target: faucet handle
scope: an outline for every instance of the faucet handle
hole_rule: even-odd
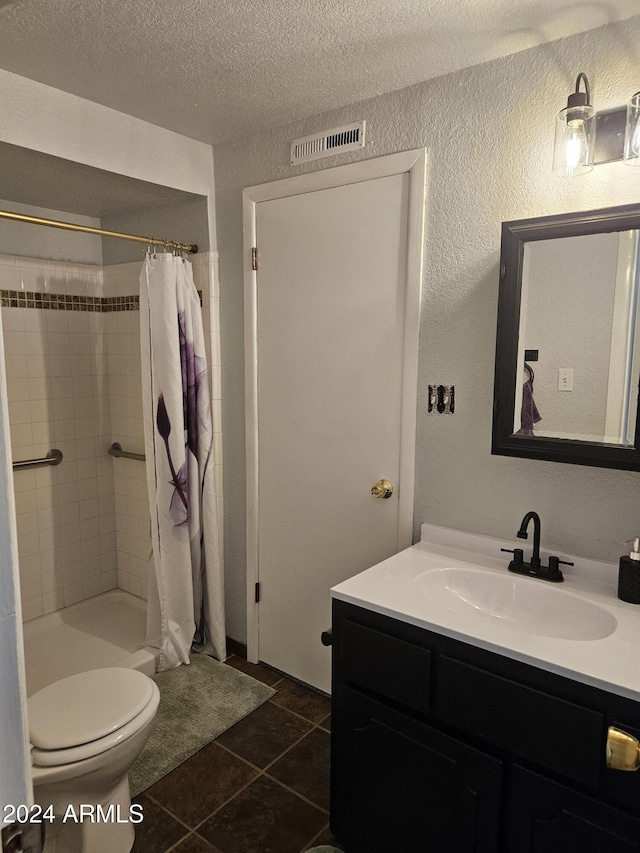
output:
[[[561,560],[556,556],[549,555],[549,568],[552,572],[559,571],[559,565],[561,564],[563,565],[574,566],[574,562],[564,561]]]
[[[549,568],[553,567],[557,569],[559,565],[562,566],[575,566],[575,563],[570,563],[569,560],[561,560],[560,557],[556,557],[550,556],[549,559]]]
[[[513,553],[514,557],[513,563],[518,565],[523,563],[524,552],[523,549],[515,548],[517,549],[511,549],[501,548],[500,550],[503,552]]]
[[[560,560],[557,556],[549,555],[549,561],[550,567],[552,563],[556,568],[560,564],[565,565],[572,566],[576,565],[573,562]]]

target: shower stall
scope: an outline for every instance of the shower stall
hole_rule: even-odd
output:
[[[129,666],[153,675],[159,650],[145,646],[147,584],[151,551],[150,512],[144,457],[139,312],[139,279],[144,247],[139,248],[139,261],[104,264],[101,255],[90,263],[47,258],[44,245],[35,256],[0,254],[0,294],[17,523],[20,578],[28,694],[69,674],[110,665]],[[210,373],[215,446],[218,525],[222,525],[218,302],[215,253],[204,252],[191,256],[196,287],[200,291]],[[115,442],[125,453],[110,451]],[[59,450],[62,458],[47,455]]]

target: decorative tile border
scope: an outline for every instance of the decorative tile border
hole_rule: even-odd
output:
[[[102,312],[123,311],[128,311],[139,310],[139,295],[123,296],[100,298],[101,306],[99,310]]]
[[[0,290],[0,307],[36,308],[50,310],[85,311],[102,313],[139,310],[139,296],[94,297],[81,295],[57,294],[40,293],[10,290]],[[198,291],[201,307],[203,296],[202,291]]]
[[[103,312],[139,310],[139,296],[124,296],[103,298],[80,295],[58,294],[30,292],[10,290],[0,290],[0,306],[5,307],[36,308],[48,310]]]

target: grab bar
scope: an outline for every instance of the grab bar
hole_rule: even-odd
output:
[[[126,458],[141,461],[147,460],[144,454],[131,452],[123,450],[121,446],[118,442],[114,442],[108,450],[108,454],[116,458]]]
[[[13,462],[13,470],[21,470],[43,466],[54,466],[60,464],[63,459],[63,455],[61,451],[57,449],[52,449],[47,453],[45,457],[15,462]]]

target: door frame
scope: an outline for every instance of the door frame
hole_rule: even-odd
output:
[[[261,202],[407,173],[409,177],[409,193],[403,359],[403,372],[400,439],[400,470],[398,545],[400,550],[411,545],[412,533],[415,471],[415,451],[419,333],[422,278],[426,167],[426,149],[421,148],[365,160],[250,187],[243,189],[243,257],[244,291],[246,489],[247,659],[257,664],[259,658],[259,606],[255,601],[255,589],[259,579],[258,558],[259,505],[258,408],[257,274],[252,264],[252,248],[256,246],[256,205]]]

